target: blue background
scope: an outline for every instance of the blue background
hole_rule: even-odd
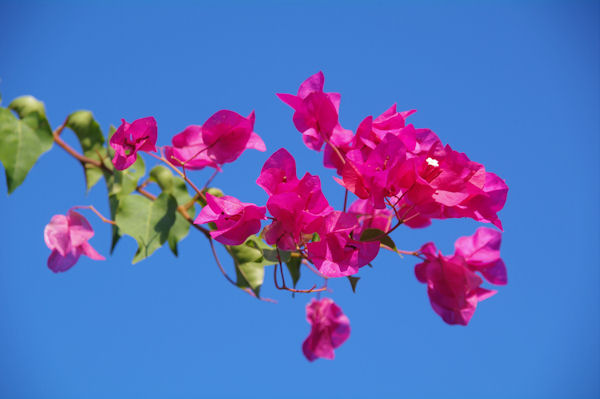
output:
[[[505,226],[502,253],[509,270],[509,284],[494,297],[481,303],[468,328],[447,325],[430,309],[425,286],[414,279],[414,260],[385,253],[376,260],[374,269],[361,269],[357,295],[352,293],[346,280],[332,281],[333,297],[351,319],[352,335],[331,361],[307,362],[299,349],[309,330],[303,311],[310,296],[291,297],[274,289],[269,273],[263,295],[279,300],[277,305],[257,301],[227,284],[213,263],[205,239],[194,231],[180,246],[179,260],[165,247],[134,267],[130,263],[136,247],[131,237],[122,239],[113,256],[103,263],[83,258],[68,272],[57,276],[46,268],[47,251],[42,232],[52,215],[66,212],[71,206],[92,204],[108,215],[106,192],[102,182],[86,196],[80,166],[57,146],[40,160],[20,187],[9,198],[2,178],[0,201],[0,398],[153,398],[202,397],[295,398],[450,397],[592,398],[600,395],[599,184],[600,39],[598,2],[459,2],[451,4],[430,1],[417,4],[402,2],[346,3],[176,3],[171,5],[100,3],[1,2],[0,7],[0,88],[5,104],[18,95],[31,94],[45,101],[50,121],[55,128],[72,110],[91,109],[103,127],[152,114],[158,120],[160,146],[189,124],[200,124],[218,109],[230,109],[245,115],[256,109],[256,130],[268,145],[268,153],[249,151],[217,177],[215,185],[244,201],[264,204],[267,196],[254,182],[268,154],[285,145],[298,161],[298,173],[320,173],[329,202],[340,208],[344,194],[321,164],[321,155],[306,149],[291,121],[292,111],[275,97],[276,92],[295,93],[301,81],[321,69],[326,74],[325,90],[342,93],[341,123],[352,130],[366,115],[378,115],[397,101],[399,109],[418,109],[409,120],[418,127],[430,127],[445,141],[504,178],[510,187],[507,205],[500,214]],[[399,229],[393,236],[400,248],[415,249],[430,239],[449,254],[457,237],[473,233],[478,224],[469,220],[444,220],[425,230]],[[91,244],[108,257],[110,240],[109,227],[87,212],[96,232]],[[193,173],[194,180],[202,185],[210,171]],[[73,133],[65,132],[64,137],[76,147]]]

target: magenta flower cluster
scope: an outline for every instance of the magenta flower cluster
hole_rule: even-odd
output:
[[[415,110],[397,112],[395,104],[377,117],[367,116],[354,132],[342,127],[339,120],[341,94],[324,92],[324,76],[320,71],[302,83],[296,95],[278,94],[279,99],[294,109],[293,122],[308,149],[323,153],[323,165],[336,171],[335,180],[348,192],[358,197],[341,210],[334,209],[323,193],[319,176],[306,173],[299,179],[293,156],[285,149],[279,149],[267,159],[256,181],[269,197],[264,206],[243,202],[231,196],[205,195],[206,204],[195,218],[195,224],[211,224],[210,237],[227,246],[241,245],[251,236],[257,234],[279,251],[292,251],[314,267],[324,279],[351,276],[375,259],[382,248],[415,255],[423,261],[414,267],[417,280],[426,284],[432,308],[448,324],[468,325],[479,302],[494,295],[496,291],[482,287],[484,280],[495,285],[507,284],[506,268],[500,256],[501,232],[484,226],[472,236],[458,238],[453,256],[442,255],[430,241],[415,252],[395,250],[385,238],[401,225],[416,228],[427,227],[433,219],[470,218],[503,229],[498,214],[505,204],[508,188],[503,180],[463,154],[444,144],[432,130],[415,127],[406,121]],[[244,117],[232,111],[220,110],[201,125],[192,125],[173,137],[171,145],[163,148],[166,161],[175,167],[194,171],[210,166],[220,172],[223,165],[234,161],[247,149],[266,150],[264,142],[254,131],[255,114]],[[350,332],[349,320],[330,298],[310,301],[305,311],[312,330],[302,347],[306,359],[333,358],[335,349],[348,339]],[[72,266],[82,253],[96,260],[101,258],[86,241],[94,234],[82,215],[70,211],[68,216],[56,215],[46,229],[46,243],[53,250],[48,263],[53,271],[63,271]],[[134,163],[138,151],[156,151],[156,122],[150,117],[122,124],[109,141],[115,152],[113,163],[117,169],[125,169]]]

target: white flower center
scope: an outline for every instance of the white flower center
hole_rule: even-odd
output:
[[[429,156],[426,160],[429,166],[439,167],[439,162],[437,160],[430,157]]]

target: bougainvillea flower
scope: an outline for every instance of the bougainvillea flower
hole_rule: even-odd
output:
[[[230,196],[216,197],[206,193],[207,204],[201,211],[193,223],[200,224],[214,222],[217,228],[216,230],[210,232],[211,236],[217,241],[226,245],[241,245],[249,236],[257,233],[261,227],[261,220],[265,219],[266,208],[257,206],[250,203],[244,203],[235,198]]]
[[[384,198],[394,195],[399,192],[401,188],[398,184],[397,171],[402,165],[405,159],[405,148],[402,141],[397,137],[391,134],[387,134],[383,141],[374,148],[365,159],[364,153],[358,150],[353,150],[347,153],[347,161],[343,169],[342,176],[343,180],[335,179],[349,190],[362,199],[370,198],[376,208],[385,208]]]
[[[381,137],[388,133],[398,131],[406,126],[406,121],[407,117],[415,113],[417,110],[411,110],[407,111],[397,112],[396,104],[393,104],[389,109],[384,112],[379,116],[373,120],[373,130]]]
[[[485,183],[482,191],[473,196],[461,204],[462,206],[459,212],[462,217],[470,217],[478,221],[483,222],[491,223],[502,230],[502,224],[496,213],[504,207],[507,197],[508,187],[502,178],[490,172],[486,172],[485,179]]]
[[[354,148],[353,145],[354,136],[353,132],[338,125],[333,131],[328,144],[325,145],[323,163],[326,168],[336,169],[338,174],[341,175],[345,162],[345,157],[348,151],[350,151]]]
[[[220,166],[208,155],[207,146],[204,144],[202,136],[202,126],[192,125],[186,128],[180,133],[176,135],[172,138],[172,146],[164,146],[165,156],[173,165],[192,170],[199,170],[205,167],[212,167],[220,170]]]
[[[380,247],[379,241],[362,242],[352,238],[350,235],[358,226],[358,221],[354,214],[337,211],[333,211],[324,218],[324,231],[320,235],[320,241],[315,242],[311,242],[307,244],[309,258],[314,264],[322,275],[326,277],[339,277],[348,276],[357,273],[360,267],[365,266],[376,257]]]
[[[97,252],[87,241],[95,234],[91,226],[84,216],[70,209],[67,215],[54,215],[44,231],[44,239],[47,246],[52,250],[47,263],[49,268],[56,273],[65,271],[71,268],[78,260],[81,255],[85,255],[95,260],[104,260],[105,258]]]
[[[271,196],[267,202],[267,208],[274,219],[272,223],[265,227],[264,233],[266,242],[271,245],[275,244],[284,250],[295,250],[297,246],[309,241],[314,233],[322,234],[323,217],[330,213],[333,209],[328,203],[322,192],[319,177],[307,174],[294,186],[292,191],[275,194]]]
[[[308,147],[316,151],[320,151],[325,139],[329,139],[335,128],[339,125],[338,120],[338,114],[340,101],[340,97],[339,93],[327,93],[323,92],[324,82],[324,76],[322,72],[318,73],[310,77],[301,84],[297,95],[286,94],[278,93],[277,96],[284,102],[295,110],[293,121],[296,127],[303,135],[303,140]]]
[[[304,355],[309,361],[313,361],[319,358],[334,359],[334,350],[340,346],[349,338],[350,332],[350,325],[348,317],[344,314],[340,307],[334,303],[333,299],[325,298],[319,300],[313,299],[306,307],[306,316],[307,320],[311,326],[311,330],[309,335],[303,343],[302,348]]]
[[[259,151],[266,151],[265,145],[261,138],[253,131],[255,116],[253,111],[246,119],[233,111],[221,110],[214,114],[201,126],[195,125],[189,126],[182,132],[173,137],[171,146],[165,146],[165,154],[168,160],[175,165],[193,170],[203,169],[205,167],[212,167],[220,171],[220,165],[234,161],[247,149],[255,149]]]
[[[496,290],[490,290],[479,287],[483,281],[475,272],[468,267],[463,256],[455,254],[449,258],[438,253],[433,243],[427,243],[421,247],[420,251],[426,258],[424,262],[415,266],[415,275],[420,282],[427,284],[429,297],[432,308],[447,324],[456,324],[467,325],[475,312],[478,302],[488,298],[495,294]]]
[[[482,227],[477,229],[474,235],[462,237],[458,238],[455,243],[455,253],[463,257],[467,265],[471,270],[481,272],[484,278],[493,284],[499,285],[503,285],[507,284],[507,274],[506,267],[503,261],[500,257],[501,232],[490,228]]]
[[[289,152],[283,148],[281,148],[270,156],[265,163],[257,180],[257,184],[264,189],[269,196],[283,192],[291,192],[297,187],[299,180],[296,174],[296,167],[295,160]]]
[[[235,161],[242,153],[245,149],[255,149],[259,151],[266,151],[265,145],[261,138],[253,131],[255,120],[255,115],[253,110],[247,119],[232,111],[226,110],[220,110],[211,116],[202,126],[202,141],[206,145],[208,156],[218,164],[222,164]]]
[[[507,187],[503,180],[493,174],[485,171],[483,165],[472,161],[464,154],[453,150],[448,145],[443,147],[440,141],[435,141],[437,136],[429,135],[429,139],[433,141],[428,151],[418,156],[409,157],[396,171],[394,181],[402,188],[395,197],[399,202],[399,206],[410,210],[415,215],[419,216],[420,223],[418,227],[425,226],[428,219],[435,218],[442,219],[446,218],[469,217],[479,221],[494,223],[497,227],[502,228],[496,213],[501,210],[506,200]]]
[[[130,125],[122,118],[122,123],[112,136],[109,142],[111,146],[116,152],[112,161],[116,169],[121,170],[126,169],[136,161],[138,151],[147,151],[156,152],[157,130],[157,125],[154,117],[145,117],[134,121]]]
[[[395,104],[375,119],[371,116],[364,119],[360,124],[358,128],[352,144],[353,149],[364,151],[372,150],[380,143],[381,143],[388,134],[392,134],[402,141],[407,151],[414,151],[416,144],[416,136],[415,138],[416,129],[411,125],[406,126],[406,118],[415,112],[415,110],[400,112],[396,112],[396,104]]]

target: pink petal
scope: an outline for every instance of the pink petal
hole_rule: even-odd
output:
[[[69,225],[69,234],[72,246],[77,247],[81,245],[86,242],[94,236],[94,232],[91,226],[85,217],[78,213],[72,210],[68,210],[67,218]]]
[[[153,116],[138,119],[131,123],[127,133],[131,135],[135,141],[139,141],[139,145],[136,145],[136,150],[141,151],[149,151],[156,152],[156,148],[155,146],[157,139],[157,123]]]
[[[297,96],[301,98],[304,98],[313,92],[323,92],[324,82],[324,74],[320,71],[306,79],[300,86]]]
[[[53,250],[50,255],[47,262],[48,267],[55,273],[63,272],[71,268],[78,261],[80,254],[78,251],[71,251],[65,254],[66,255],[61,255],[57,250]]]
[[[71,241],[69,233],[69,226],[67,217],[64,215],[54,215],[49,223],[44,230],[44,240],[49,249],[58,251],[63,256],[67,254],[71,249]]]
[[[247,143],[247,148],[251,149],[255,149],[259,151],[264,152],[266,151],[266,147],[265,144],[258,134],[252,132],[249,139]]]
[[[105,260],[105,257],[104,257],[97,252],[88,242],[83,242],[78,249],[78,250],[81,254],[85,255],[94,260]]]
[[[285,103],[291,107],[295,110],[297,110],[303,107],[303,105],[302,98],[299,97],[291,94],[279,93],[277,93],[278,98]]]

